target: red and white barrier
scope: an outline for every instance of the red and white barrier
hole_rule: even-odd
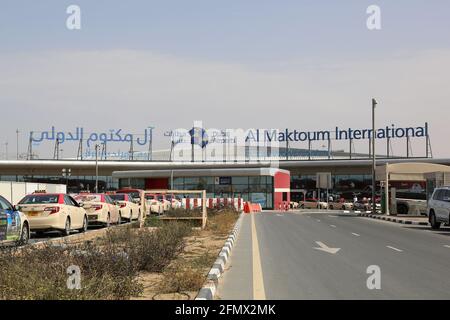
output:
[[[210,209],[217,208],[223,205],[225,207],[229,206],[233,206],[236,210],[240,211],[244,211],[244,202],[242,198],[206,198],[206,206]],[[182,198],[181,203],[183,208],[189,209],[202,208],[202,198]]]

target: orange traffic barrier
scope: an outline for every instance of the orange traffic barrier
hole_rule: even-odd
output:
[[[249,202],[245,202],[244,207],[244,212],[247,213],[253,213],[262,212],[262,209],[261,204],[253,204]]]

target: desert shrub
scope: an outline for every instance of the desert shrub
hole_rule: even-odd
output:
[[[191,260],[190,263],[194,268],[202,269],[207,268],[207,269],[211,267],[217,258],[217,253],[213,253],[209,251],[207,251]]]
[[[205,280],[205,276],[201,269],[196,268],[189,264],[177,263],[172,266],[168,267],[164,272],[164,280],[160,284],[160,291],[164,293],[180,293],[190,291],[198,291],[202,286]]]
[[[210,214],[208,214],[207,226],[207,230],[210,230],[220,235],[224,235],[229,233],[233,227],[239,216],[239,213],[235,210],[229,209],[218,212],[213,212]]]
[[[107,234],[108,243],[114,243],[115,248],[121,248],[128,256],[134,267],[139,271],[160,272],[169,264],[171,260],[175,258],[177,254],[183,250],[185,243],[184,238],[190,234],[191,230],[191,225],[187,223],[171,221],[166,223],[161,227],[152,231],[146,229],[132,230],[128,230],[124,228],[109,231]]]
[[[101,250],[96,246],[88,243],[83,245],[58,247],[53,246],[35,247],[27,247],[19,251],[14,249],[0,251],[0,299],[26,299],[49,300],[83,299],[87,300],[98,299],[127,299],[142,292],[142,286],[135,280],[137,271],[126,257],[113,250]],[[79,266],[81,273],[81,289],[70,290],[67,285],[68,277],[67,268],[72,265]]]
[[[172,223],[167,223],[160,228],[151,233],[147,232],[139,232],[137,237],[134,238],[130,243],[129,250],[130,258],[136,263],[139,270],[143,270],[151,272],[162,272],[163,268],[169,264],[171,260],[175,258],[177,254],[183,250],[185,243],[184,238],[190,233],[191,229],[189,225],[177,222],[170,222]]]
[[[178,208],[174,209],[171,209],[165,212],[165,216],[172,217],[201,217],[202,215],[202,210],[199,208],[191,209]]]
[[[151,217],[147,217],[145,221],[145,227],[158,227],[162,226],[163,222],[158,218],[160,217],[152,216]]]

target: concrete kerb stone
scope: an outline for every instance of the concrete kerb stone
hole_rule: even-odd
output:
[[[384,216],[375,215],[364,213],[358,213],[358,216],[366,217],[374,219],[382,220],[397,223],[411,225],[424,225],[424,226],[428,225],[428,222],[424,221],[416,221],[403,219],[390,217]]]
[[[217,289],[218,280],[221,276],[225,270],[225,266],[231,254],[232,249],[235,243],[236,238],[241,226],[242,221],[244,213],[241,213],[231,233],[227,239],[224,245],[212,267],[208,273],[206,282],[200,290],[195,300],[213,300]]]

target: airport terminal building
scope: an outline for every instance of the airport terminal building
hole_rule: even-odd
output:
[[[316,174],[320,172],[331,172],[333,187],[332,192],[355,192],[364,190],[372,184],[370,159],[342,160],[280,160],[277,168],[271,167],[271,162],[227,163],[185,163],[146,161],[101,161],[97,162],[98,170],[99,191],[113,190],[125,187],[148,189],[156,189],[207,190],[207,197],[241,197],[246,200],[260,203],[267,209],[276,208],[280,201],[300,201],[305,193],[311,192],[310,197],[317,196]],[[0,181],[34,182],[68,184],[68,192],[78,192],[82,190],[94,191],[96,178],[96,161],[80,160],[15,160],[13,161],[0,161]],[[377,159],[377,165],[405,163],[421,163],[450,165],[450,159],[411,158],[409,159]],[[70,169],[70,177],[61,173]]]
[[[33,138],[30,134],[29,156],[23,160],[0,160],[0,181],[34,182],[66,184],[69,192],[94,191],[97,180],[99,191],[108,191],[126,187],[145,189],[159,189],[206,190],[209,198],[241,197],[245,200],[259,203],[266,209],[278,208],[280,203],[288,201],[299,201],[306,197],[315,198],[323,196],[322,190],[318,190],[316,183],[318,173],[331,173],[332,187],[329,192],[342,195],[366,190],[372,186],[372,165],[369,139],[371,135],[371,130],[340,129],[336,127],[335,131],[326,131],[304,132],[296,130],[281,130],[274,132],[260,129],[246,132],[245,145],[241,146],[234,140],[224,138],[211,153],[211,146],[218,135],[194,127],[189,131],[176,135],[172,132],[171,148],[166,150],[152,150],[143,157],[137,157],[133,147],[133,142],[147,146],[154,138],[145,131],[145,139],[130,136],[128,140],[131,144],[128,158],[119,158],[106,155],[106,142],[116,139],[120,142],[119,130],[109,136],[105,133],[88,137],[93,141],[103,136],[103,151],[94,158],[90,156],[78,156],[74,158],[61,158],[57,152],[52,159],[36,159],[31,150]],[[383,152],[377,152],[377,165],[412,163],[450,165],[450,159],[436,159],[432,157],[429,141],[429,128],[426,122],[424,126],[407,128],[388,127],[377,130],[377,139],[387,142]],[[409,149],[410,139],[421,139],[424,143],[424,155],[414,157],[410,154],[399,156],[390,153],[390,139],[404,139]],[[52,131],[42,133],[36,141],[55,140],[55,150],[59,150],[60,141],[58,137],[68,140],[80,141],[79,150],[83,145],[83,131],[77,128],[76,133],[68,134],[58,132]],[[405,188],[425,188],[425,181],[414,181],[410,179],[403,184],[399,180],[399,186]],[[364,147],[369,146],[368,152],[356,153],[353,147],[354,140],[360,140]],[[336,143],[340,140],[348,141],[348,150],[333,150],[332,143]],[[173,147],[187,136],[188,140],[180,151]],[[252,139],[257,142],[264,140],[262,147],[247,144]],[[313,147],[314,141],[323,144],[322,148]],[[208,157],[214,152],[220,154],[214,158]],[[276,141],[276,145],[266,145],[267,141],[271,142]],[[302,144],[307,147],[299,147],[295,145]]]

